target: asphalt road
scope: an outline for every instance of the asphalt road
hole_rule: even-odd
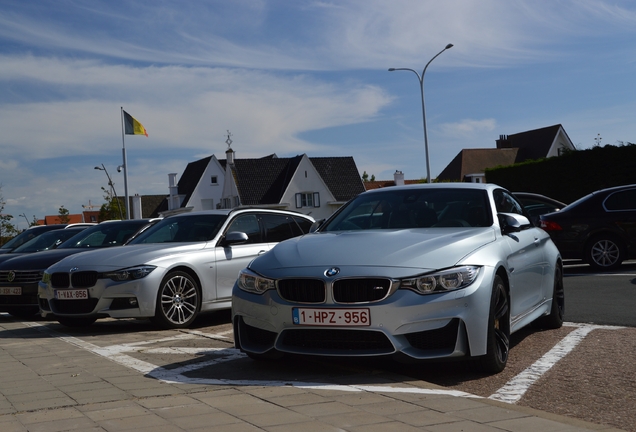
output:
[[[625,263],[616,271],[602,273],[594,272],[589,266],[572,262],[566,264],[564,274],[564,284],[566,296],[566,317],[567,321],[579,323],[589,323],[636,327],[636,261],[630,261]]]

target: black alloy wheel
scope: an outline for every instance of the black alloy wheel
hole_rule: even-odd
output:
[[[509,356],[510,338],[510,304],[509,297],[506,286],[502,278],[497,274],[494,279],[488,324],[487,347],[487,354],[478,358],[478,367],[482,372],[489,373],[498,373],[504,370]]]

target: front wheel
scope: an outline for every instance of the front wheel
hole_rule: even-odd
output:
[[[620,266],[624,259],[624,253],[622,245],[619,239],[612,235],[607,234],[595,237],[589,242],[586,248],[585,261],[592,267],[598,270],[611,270]]]
[[[197,283],[192,276],[185,272],[181,271],[174,271],[165,276],[159,288],[155,313],[155,315],[152,319],[153,322],[163,328],[186,328],[196,319],[201,307],[201,297],[200,290]]]
[[[502,278],[496,274],[494,281],[492,291],[487,333],[487,353],[477,359],[477,365],[480,370],[487,373],[500,373],[505,367],[509,356],[510,336],[510,302],[506,286]]]

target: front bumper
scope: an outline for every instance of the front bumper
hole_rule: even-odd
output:
[[[487,328],[494,271],[490,268],[484,267],[474,283],[463,289],[446,293],[421,295],[407,289],[399,289],[381,301],[364,303],[345,304],[329,301],[319,304],[305,304],[287,301],[273,289],[260,295],[242,291],[236,284],[233,289],[232,308],[232,317],[235,328],[235,342],[238,348],[248,353],[261,354],[277,351],[289,353],[330,356],[368,356],[402,354],[413,359],[434,359],[486,354]],[[293,322],[293,308],[302,308],[340,310],[369,309],[370,325],[354,326],[298,325]]]
[[[45,317],[49,315],[73,317],[84,317],[88,316],[122,318],[148,318],[155,315],[155,309],[157,292],[161,279],[160,272],[153,272],[142,279],[123,282],[116,282],[110,279],[97,279],[89,286],[80,288],[88,290],[88,299],[61,299],[56,295],[56,291],[60,291],[79,288],[75,286],[55,286],[50,282],[40,282],[38,288],[38,298],[41,316]]]

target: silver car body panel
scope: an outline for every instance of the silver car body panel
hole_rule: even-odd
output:
[[[499,186],[460,183],[407,186],[391,188],[396,191],[411,188],[431,188],[480,189],[488,192],[493,223],[487,227],[421,228],[317,232],[280,243],[267,254],[253,261],[248,270],[263,277],[279,281],[292,278],[320,280],[324,282],[327,294],[324,302],[309,305],[285,299],[279,289],[257,294],[243,290],[236,284],[233,289],[232,312],[237,346],[249,353],[262,354],[274,349],[281,352],[321,355],[379,355],[400,353],[415,359],[486,355],[489,312],[493,282],[496,274],[503,275],[509,287],[511,313],[510,332],[515,332],[551,310],[555,268],[560,259],[558,251],[545,231],[530,225],[526,217],[517,215],[508,216],[528,223],[521,231],[503,234],[498,218],[505,215],[494,210],[493,192]],[[473,265],[482,268],[476,280],[466,288],[442,293],[422,294],[404,288],[391,291],[388,296],[379,301],[349,304],[336,302],[333,297],[333,282],[350,278],[389,278],[392,282],[461,265]],[[327,331],[332,337],[339,331],[351,330],[364,337],[364,332],[381,332],[391,344],[377,349],[341,349],[286,342],[295,331]],[[328,311],[369,309],[370,325],[357,327],[339,326],[309,326],[294,324],[294,308],[323,308]],[[423,332],[443,333],[445,329],[454,334],[454,346],[441,349],[416,349],[408,338]],[[337,276],[327,276],[328,270],[337,268]],[[259,337],[247,337],[247,331]],[[258,333],[259,329],[270,333]]]

